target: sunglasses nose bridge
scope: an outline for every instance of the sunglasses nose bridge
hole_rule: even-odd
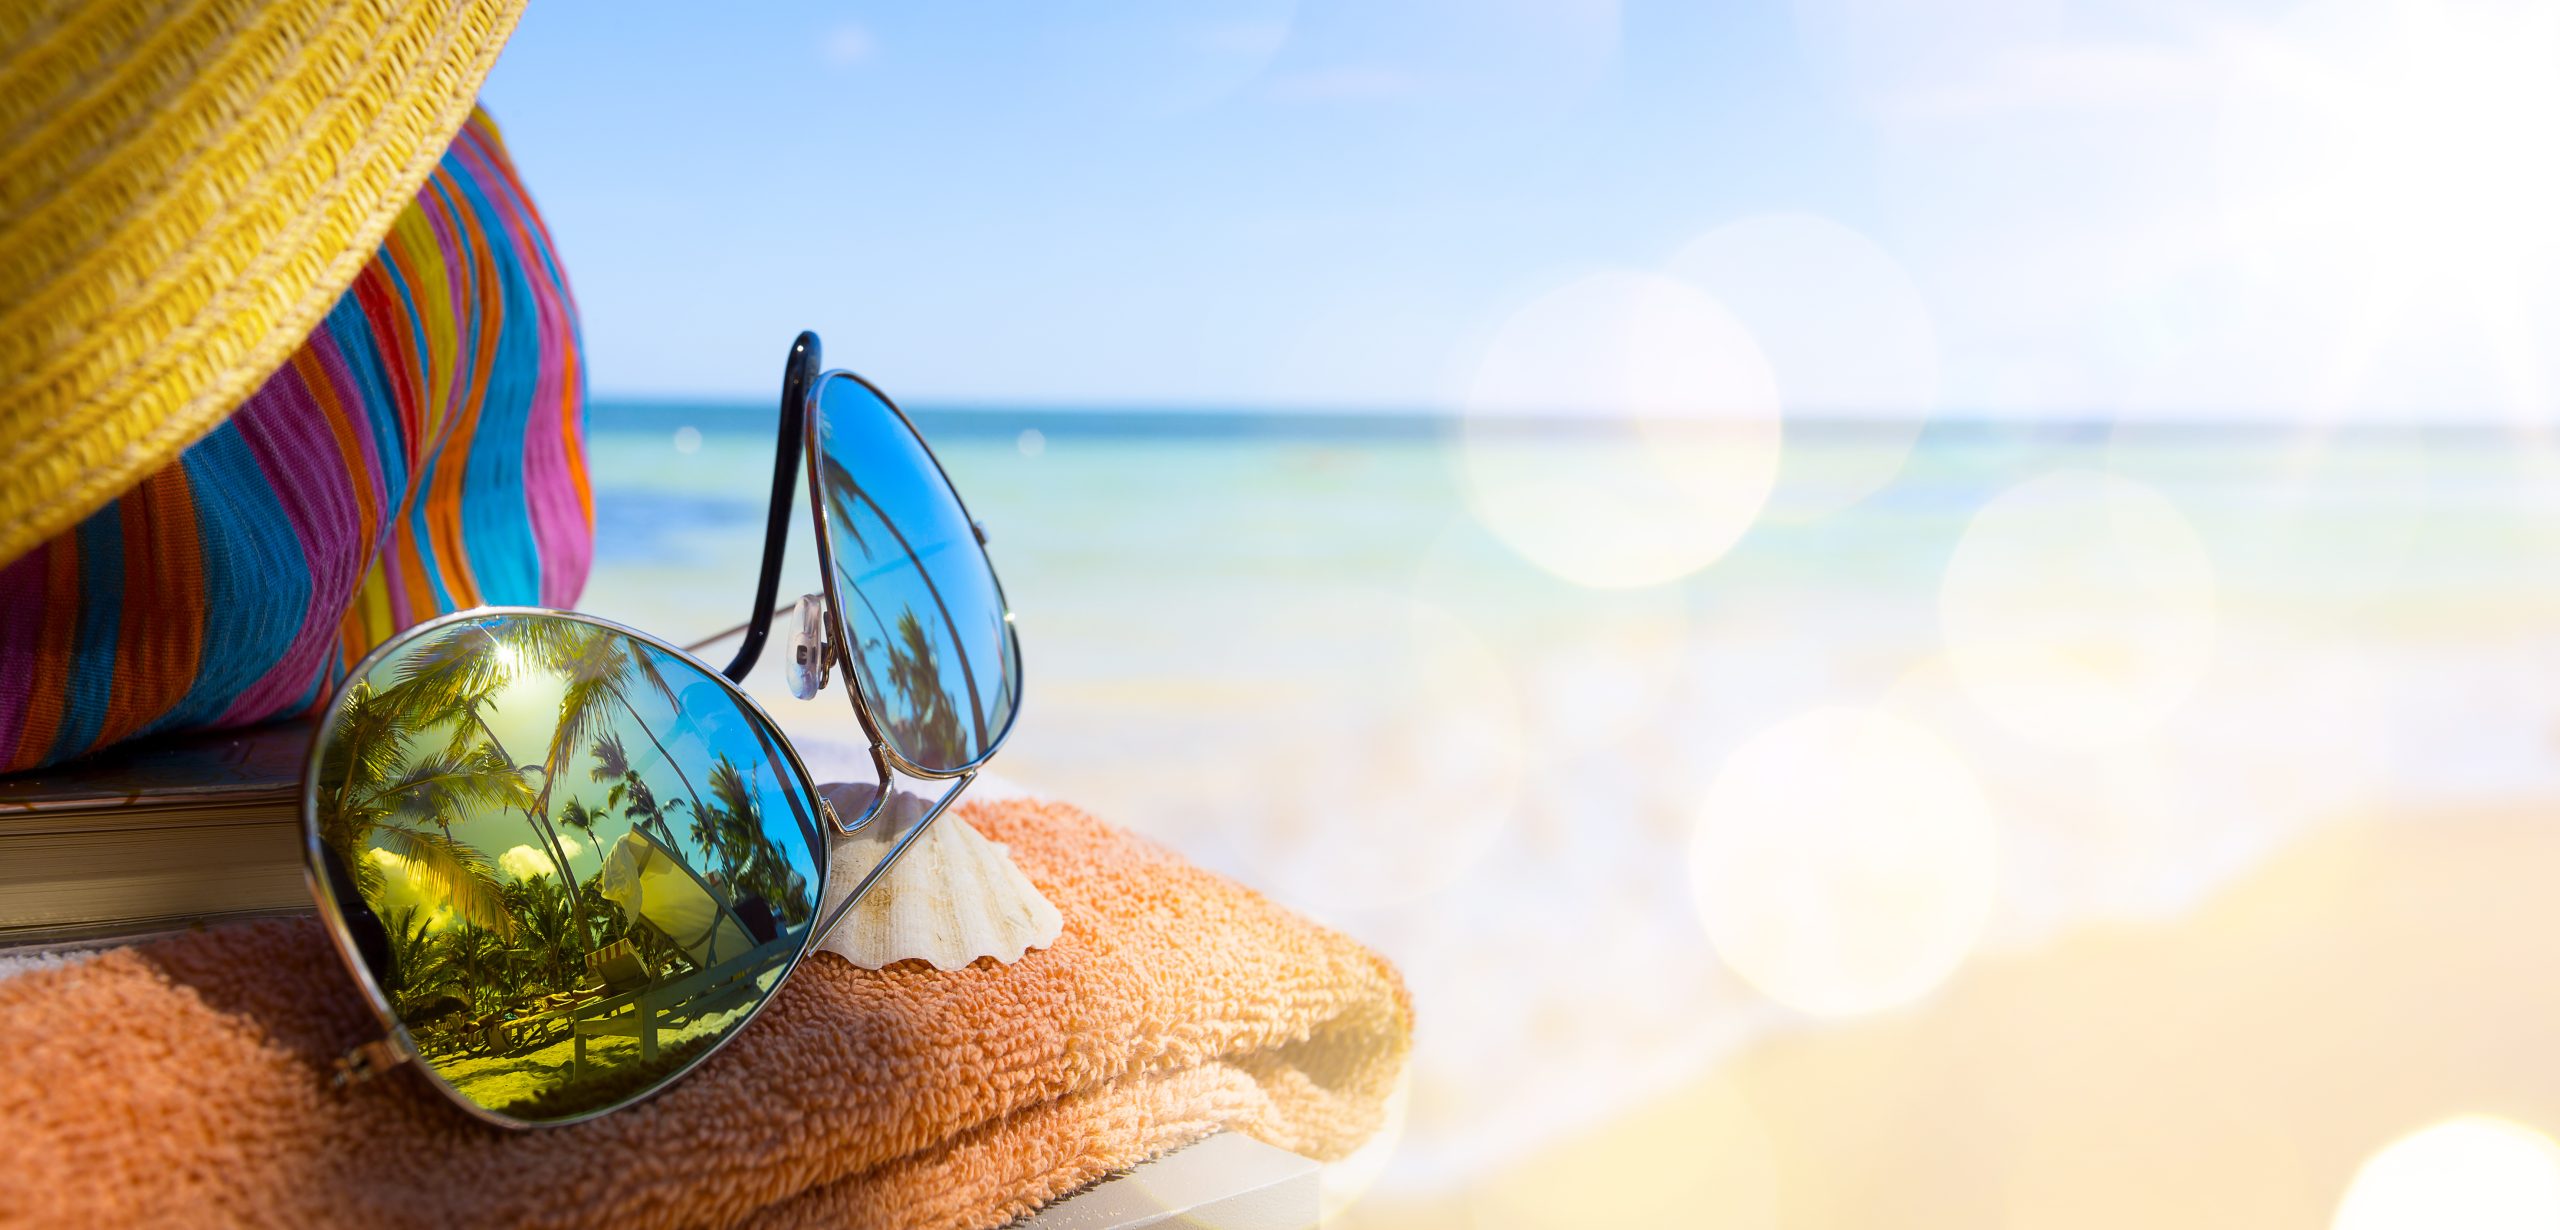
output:
[[[824,596],[807,593],[795,604],[791,646],[792,660],[789,683],[794,697],[803,700],[813,699],[827,684],[841,652],[828,630],[831,625]]]
[[[368,1082],[388,1071],[410,1061],[411,1055],[387,1037],[369,1041],[344,1053],[334,1061],[331,1082],[333,1088],[341,1089]]]

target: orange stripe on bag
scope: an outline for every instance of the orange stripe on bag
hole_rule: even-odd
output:
[[[351,423],[351,409],[344,404],[319,355],[308,347],[296,352],[292,362],[311,395],[319,405],[335,439],[348,475],[367,475],[374,472],[374,464],[367,458]],[[381,509],[377,491],[371,482],[356,481],[349,484],[359,509],[358,534],[368,548],[376,541],[381,523]]]
[[[126,739],[180,701],[195,682],[203,648],[206,587],[201,573],[200,546],[192,493],[184,466],[169,466],[157,472],[117,503],[124,537],[124,592],[115,662],[116,682],[96,742],[101,745]]]
[[[24,764],[44,761],[58,734],[65,710],[68,672],[76,640],[81,574],[76,534],[65,534],[36,549],[45,556],[46,604],[28,694],[28,708],[12,763]]]

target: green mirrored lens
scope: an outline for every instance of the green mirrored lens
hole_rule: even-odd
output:
[[[306,823],[325,908],[425,1066],[465,1102],[510,1122],[549,1123],[579,1119],[645,1096],[682,1073],[747,1022],[796,960],[816,915],[825,873],[818,801],[776,729],[725,682],[678,654],[611,627],[571,615],[504,613],[435,625],[400,642],[348,683],[325,725]]]

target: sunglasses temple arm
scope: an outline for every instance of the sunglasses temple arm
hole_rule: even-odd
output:
[[[762,564],[756,591],[755,605],[737,653],[722,674],[733,682],[742,682],[755,665],[767,640],[776,605],[798,470],[802,463],[807,398],[820,363],[820,339],[812,332],[803,332],[795,341],[788,358],[778,418],[777,445]]]
[[[973,771],[959,777],[952,786],[909,831],[880,863],[868,872],[855,888],[821,919],[807,941],[813,947],[825,938],[843,918],[898,861],[905,852],[972,783],[977,774]]]

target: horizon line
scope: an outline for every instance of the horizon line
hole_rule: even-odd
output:
[[[1014,417],[1108,420],[1154,419],[1204,424],[1289,420],[1384,426],[1394,424],[1441,425],[1472,421],[1528,427],[1602,428],[1627,419],[1572,410],[1471,412],[1455,406],[1171,401],[1004,401],[985,399],[913,399],[899,403],[906,412],[958,419]],[[2135,426],[2147,428],[2266,428],[2529,429],[2512,416],[2493,412],[2367,412],[2326,418],[2259,408],[2123,412],[1973,408],[1921,414],[1863,411],[1840,407],[1805,407],[1780,415],[1782,425],[1891,428],[1968,425],[2064,428]],[[590,394],[587,409],[672,415],[689,410],[750,410],[753,415],[735,424],[735,430],[770,430],[773,401],[764,397]],[[1707,427],[1750,420],[1701,416],[1695,422]],[[727,430],[729,423],[699,423],[697,429]]]

